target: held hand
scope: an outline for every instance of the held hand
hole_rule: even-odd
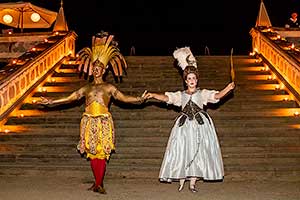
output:
[[[149,99],[153,98],[153,93],[147,92],[144,97],[145,99]]]
[[[141,97],[137,97],[137,99],[139,103],[143,103],[146,99],[145,97],[147,93],[147,90],[145,90],[143,94],[142,93]]]
[[[148,92],[149,91],[145,90],[141,97],[144,101],[146,98],[145,97]]]

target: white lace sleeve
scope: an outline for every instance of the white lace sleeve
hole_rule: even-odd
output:
[[[214,97],[216,93],[217,93],[220,91],[212,90],[203,89],[201,93],[202,99],[204,105],[207,105],[207,103],[215,103],[219,102],[219,99],[215,99],[215,97]]]
[[[168,96],[168,100],[167,104],[172,104],[176,106],[180,106],[182,105],[181,96],[181,91],[176,91],[178,92],[165,92],[165,95]]]

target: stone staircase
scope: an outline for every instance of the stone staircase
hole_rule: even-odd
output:
[[[300,118],[293,114],[300,109],[298,105],[285,88],[274,89],[278,86],[278,80],[270,78],[272,74],[253,58],[246,56],[236,56],[233,61],[236,72],[236,88],[233,94],[228,95],[219,103],[209,107],[208,111],[214,120],[221,146],[224,160],[225,172],[225,180],[244,180],[255,179],[300,180]],[[92,176],[89,163],[77,153],[76,147],[79,137],[79,126],[80,118],[84,108],[83,101],[52,107],[45,107],[34,103],[40,96],[44,96],[56,98],[66,96],[87,82],[79,78],[74,65],[67,62],[61,66],[24,101],[17,110],[12,113],[3,127],[0,134],[0,175],[31,175],[35,174],[79,176]],[[112,156],[107,167],[107,177],[116,178],[150,178],[157,179],[162,158],[173,122],[178,113],[178,108],[157,101],[152,100],[142,105],[124,104],[120,102],[112,102],[111,110],[115,123],[117,140],[116,145],[116,152]],[[154,92],[174,91],[183,89],[183,82],[171,56],[153,56],[141,57],[127,57],[129,67],[122,83],[114,83],[110,71],[107,75],[106,80],[116,85],[124,93],[134,95],[141,95],[145,89]],[[229,57],[223,56],[197,56],[200,75],[200,88],[221,90],[229,81]]]

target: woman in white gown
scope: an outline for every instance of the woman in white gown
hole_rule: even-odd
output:
[[[190,191],[197,192],[195,185],[197,179],[202,178],[205,180],[222,180],[224,175],[222,156],[214,124],[208,113],[203,110],[203,106],[209,103],[216,103],[229,92],[234,89],[235,85],[234,82],[229,83],[223,90],[219,91],[214,90],[200,89],[197,87],[198,81],[198,74],[195,66],[190,65],[185,67],[184,66],[183,77],[188,89],[183,91],[171,92],[166,92],[162,94],[148,92],[145,97],[147,99],[153,98],[177,106],[181,106],[181,113],[177,118],[171,132],[163,159],[159,175],[159,180],[165,182],[179,181],[179,192],[183,190],[185,180],[190,180]]]

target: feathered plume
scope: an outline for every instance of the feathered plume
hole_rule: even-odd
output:
[[[197,65],[196,60],[192,53],[190,49],[190,47],[184,47],[176,49],[173,53],[173,57],[178,60],[178,65],[184,70],[186,66],[195,66],[197,69]]]
[[[81,62],[78,67],[78,71],[82,73],[82,71],[90,76],[92,73],[95,60],[99,60],[106,68],[110,67],[112,68],[112,72],[117,82],[119,77],[120,81],[124,72],[126,74],[127,64],[125,59],[118,48],[118,43],[114,40],[114,36],[102,31],[102,32],[96,34],[92,39],[92,48],[86,47],[82,49],[78,52],[78,56],[77,60]]]

